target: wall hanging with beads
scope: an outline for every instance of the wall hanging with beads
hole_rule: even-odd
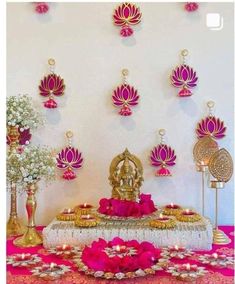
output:
[[[215,117],[213,113],[213,111],[215,104],[213,101],[208,101],[207,104],[209,111],[209,112],[208,116],[202,119],[198,124],[196,129],[196,133],[198,138],[202,138],[206,136],[209,136],[214,139],[220,139],[224,137],[225,137],[226,127],[224,126],[224,122],[218,118]]]
[[[68,145],[59,152],[56,159],[57,161],[57,168],[62,169],[60,170],[65,170],[62,177],[63,178],[67,180],[72,180],[76,178],[77,177],[75,172],[73,171],[79,169],[82,167],[83,161],[82,153],[76,148],[72,146],[72,141],[73,133],[70,131],[66,131],[66,136],[68,141]]]
[[[178,94],[179,97],[187,97],[192,95],[191,89],[197,86],[198,77],[197,76],[196,71],[186,63],[186,58],[188,54],[189,53],[187,49],[185,49],[181,51],[182,60],[182,64],[177,66],[172,72],[171,78],[171,82],[174,87],[179,88],[180,88],[180,90]]]
[[[133,30],[130,25],[136,25],[140,23],[142,15],[139,8],[134,4],[132,3],[121,3],[115,10],[113,16],[114,24],[121,27],[120,34],[123,37],[127,37],[132,35],[133,34]]]
[[[132,113],[131,107],[134,106],[138,105],[139,96],[136,89],[128,84],[127,81],[127,77],[129,73],[130,72],[126,69],[122,69],[123,80],[123,84],[119,86],[114,90],[112,98],[113,99],[113,103],[115,106],[120,108],[119,114],[123,116],[130,116]]]
[[[46,75],[41,81],[39,87],[40,95],[49,99],[43,103],[45,107],[50,109],[57,108],[57,103],[54,99],[54,96],[59,97],[63,95],[64,93],[65,87],[64,80],[58,75],[54,73],[55,67],[55,60],[53,59],[49,59],[48,61],[50,74]]]
[[[156,147],[155,146],[151,152],[150,158],[152,166],[156,167],[160,167],[161,168],[157,170],[155,174],[157,176],[171,176],[171,172],[170,171],[167,167],[173,166],[177,163],[175,163],[176,158],[175,151],[169,146],[165,144],[165,140],[164,137],[166,133],[167,132],[163,129],[159,129],[160,141],[160,145],[159,143]]]

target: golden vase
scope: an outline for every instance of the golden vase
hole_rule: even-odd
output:
[[[17,214],[17,195],[16,186],[13,182],[11,185],[11,200],[10,211],[10,215],[7,224],[7,237],[9,237],[21,235],[25,232],[25,228],[21,223],[19,218]]]
[[[17,238],[14,242],[15,245],[21,247],[33,247],[43,243],[43,241],[41,233],[40,233],[36,230],[35,221],[35,213],[37,205],[35,194],[37,190],[37,186],[34,182],[34,184],[29,185],[26,189],[27,196],[26,207],[28,218],[28,222],[27,229],[25,233],[22,237]]]
[[[18,217],[17,210],[17,192],[16,185],[15,183],[11,183],[11,194],[10,203],[11,201],[10,208],[10,215],[7,224],[7,237],[9,237],[21,235],[25,232],[25,228]],[[9,150],[8,155],[14,155],[14,151],[18,145],[19,143],[19,137],[20,135],[16,126],[10,126],[7,128],[7,132],[9,143]]]

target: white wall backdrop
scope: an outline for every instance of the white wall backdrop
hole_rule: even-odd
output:
[[[160,205],[171,202],[193,207],[200,211],[200,195],[201,183],[200,174],[196,172],[192,155],[193,146],[196,141],[195,128],[198,121],[207,114],[206,101],[213,99],[216,103],[216,115],[224,120],[227,127],[227,136],[219,142],[221,147],[226,147],[232,154],[233,150],[233,67],[234,63],[233,50],[233,3],[201,3],[199,12],[189,14],[183,10],[182,3],[139,3],[144,20],[135,30],[134,37],[124,39],[119,36],[119,29],[113,25],[111,16],[116,3],[57,3],[51,4],[50,14],[38,15],[33,12],[33,3],[8,3],[7,34],[7,90],[8,96],[23,93],[30,94],[46,118],[45,126],[33,134],[33,144],[45,144],[59,149],[65,145],[65,132],[70,129],[74,132],[74,146],[78,146],[84,157],[84,165],[75,181],[69,182],[59,178],[52,184],[46,187],[42,183],[38,198],[37,223],[47,225],[56,214],[64,207],[73,206],[83,202],[98,204],[100,197],[110,197],[111,189],[108,180],[108,170],[112,158],[123,151],[126,147],[140,158],[143,164],[145,181],[141,191],[151,193],[156,203]],[[189,63],[198,73],[199,79],[198,88],[194,91],[195,95],[189,98],[181,99],[176,96],[177,90],[170,85],[168,78],[173,67],[179,63],[179,51],[186,48],[190,51]],[[66,85],[66,91],[64,97],[58,99],[59,108],[55,110],[47,110],[41,106],[43,99],[38,93],[38,85],[40,80],[47,71],[47,59],[53,57],[56,61],[56,72],[64,78]],[[177,164],[172,170],[174,176],[167,178],[158,178],[154,176],[154,168],[150,167],[149,157],[150,149],[159,142],[157,133],[160,127],[167,130],[167,142],[175,149],[177,156]],[[124,67],[130,70],[129,82],[138,89],[141,100],[131,117],[120,117],[112,104],[111,97],[113,88],[121,83],[121,71]],[[220,193],[219,224],[233,224],[233,180]],[[206,26],[206,13],[220,13],[224,18],[224,28],[220,31],[211,31]],[[206,199],[206,216],[214,217],[214,191],[207,188]],[[26,219],[24,194],[19,199],[19,214]]]

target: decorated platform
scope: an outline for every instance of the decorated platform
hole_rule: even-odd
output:
[[[185,223],[176,221],[176,225],[175,228],[167,230],[163,230],[150,227],[147,221],[118,221],[102,220],[97,227],[89,228],[80,228],[75,226],[73,221],[69,222],[54,220],[43,230],[43,244],[45,248],[55,247],[56,246],[65,244],[70,244],[74,246],[84,246],[99,238],[103,238],[107,240],[110,240],[117,236],[121,237],[125,240],[129,240],[134,239],[140,241],[149,241],[158,247],[171,246],[178,244],[182,246],[196,250],[209,250],[212,248],[213,234],[212,226],[209,220],[203,217],[200,221],[193,223]]]

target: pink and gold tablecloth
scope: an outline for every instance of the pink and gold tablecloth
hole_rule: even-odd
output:
[[[7,284],[43,284],[47,283],[60,284],[128,284],[166,284],[183,283],[177,280],[167,273],[162,271],[158,272],[156,276],[150,276],[142,278],[133,279],[117,281],[118,280],[100,280],[78,273],[75,265],[70,261],[60,259],[53,255],[49,255],[45,249],[41,245],[34,248],[24,249],[13,246],[13,238],[7,241],[7,254],[10,255],[16,253],[30,253],[34,254],[36,253],[42,258],[43,262],[48,263],[54,262],[55,263],[68,265],[72,266],[73,272],[60,280],[52,281],[46,281],[33,277],[28,269],[22,268],[13,268],[9,265],[7,265]],[[218,269],[212,268],[205,265],[206,269],[210,272],[203,278],[193,283],[200,284],[227,284],[234,283],[234,268]],[[213,245],[213,249],[209,252],[207,251],[204,253],[214,253],[212,252],[222,253],[230,256],[234,255],[234,226],[224,226],[220,227],[229,237],[232,241],[229,245],[221,246]],[[199,264],[197,261],[197,254],[202,254],[203,252],[199,252],[189,259],[183,260],[179,260],[178,263],[186,263]]]

